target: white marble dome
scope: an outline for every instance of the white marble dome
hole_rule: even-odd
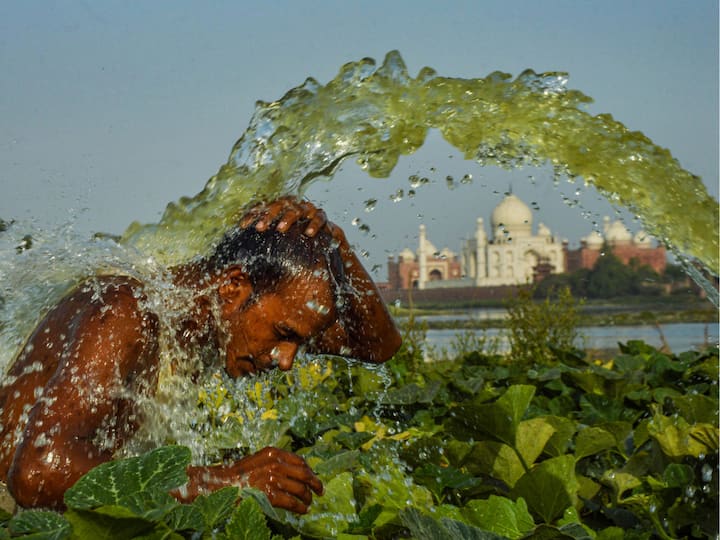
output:
[[[633,239],[633,243],[642,248],[652,248],[652,240],[649,234],[642,230],[640,230],[634,235]]]
[[[551,236],[551,232],[549,228],[543,223],[539,223],[538,226],[538,230],[537,235],[543,237],[549,237]]]
[[[632,235],[628,229],[624,225],[621,221],[617,220],[610,224],[607,230],[606,235],[607,241],[612,244],[626,244],[632,242]]]
[[[508,194],[496,207],[493,211],[491,216],[492,230],[496,231],[500,228],[508,230],[510,235],[522,235],[529,236],[531,233],[533,216],[529,207],[521,200],[513,194]]]
[[[604,242],[603,236],[597,231],[595,230],[589,234],[582,239],[586,244],[588,248],[593,249],[600,249]]]

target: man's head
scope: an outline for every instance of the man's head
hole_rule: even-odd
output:
[[[338,242],[327,227],[320,229],[312,238],[304,233],[306,221],[300,220],[283,233],[273,226],[259,232],[254,226],[233,228],[223,239],[207,262],[208,270],[216,276],[222,312],[228,331],[226,368],[231,375],[236,376],[276,366],[282,369],[290,369],[299,347],[306,346],[311,353],[341,355],[375,363],[387,360],[394,350],[388,354],[377,331],[397,333],[370,278],[361,267],[362,280],[353,280],[345,268],[356,270],[338,248]]]
[[[324,230],[313,238],[303,235],[300,224],[296,224],[283,234],[272,227],[260,232],[254,226],[234,228],[225,235],[208,261],[209,271],[217,277],[222,316],[227,327],[226,360],[227,371],[234,376],[275,367],[290,369],[298,349],[320,333],[336,319],[336,283],[342,272],[342,264],[337,250],[333,250],[330,235]]]

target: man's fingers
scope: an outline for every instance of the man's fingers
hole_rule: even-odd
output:
[[[277,228],[278,231],[283,233],[290,229],[290,227],[300,219],[303,214],[301,209],[296,206],[291,206],[284,209],[278,223]]]
[[[276,490],[270,487],[269,487],[264,490],[272,506],[282,508],[296,513],[303,514],[307,513],[309,505],[300,500],[299,499],[284,492]]]
[[[309,222],[305,230],[305,234],[310,237],[314,237],[327,223],[327,217],[324,211],[320,209],[313,207],[313,211],[308,215]]]

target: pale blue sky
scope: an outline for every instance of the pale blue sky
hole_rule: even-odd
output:
[[[641,130],[657,144],[668,148],[686,169],[702,177],[716,198],[718,189],[718,1],[621,0],[473,1],[255,2],[124,1],[98,2],[72,0],[0,2],[0,218],[34,220],[42,227],[73,220],[80,231],[121,232],[132,220],[155,221],[169,201],[197,193],[225,159],[233,143],[244,131],[257,99],[273,101],[311,75],[323,83],[333,77],[342,64],[368,56],[381,61],[387,51],[398,48],[413,75],[426,64],[445,76],[480,77],[498,69],[516,75],[525,69],[569,72],[571,86],[593,97],[592,113],[608,112],[633,130]],[[309,195],[324,205],[331,217],[345,226],[352,240],[371,252],[370,263],[382,263],[387,253],[415,246],[417,225],[425,221],[434,244],[457,250],[461,238],[473,229],[476,216],[487,217],[511,181],[518,195],[541,206],[537,219],[573,242],[591,230],[591,221],[610,209],[589,192],[580,197],[586,210],[596,215],[589,220],[562,204],[562,195],[571,196],[576,186],[553,188],[543,171],[510,175],[491,169],[482,171],[453,157],[437,137],[431,137],[424,150],[402,162],[390,181],[373,180],[349,165],[335,182],[314,187]],[[407,187],[407,174],[436,167],[439,175],[473,172],[476,183],[451,192],[440,186],[414,199],[394,204],[386,199],[398,187]],[[359,234],[350,223],[355,216],[365,220],[379,239]],[[377,196],[382,203],[372,215],[363,212],[363,200]],[[536,187],[524,180],[529,174],[537,176]]]

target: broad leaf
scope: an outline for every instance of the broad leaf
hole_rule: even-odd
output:
[[[471,473],[476,475],[485,474],[502,481],[510,487],[514,486],[516,481],[526,472],[518,456],[514,450],[507,445],[493,441],[483,441],[474,445],[470,453],[465,457],[464,464]]]
[[[168,446],[157,449],[138,457],[104,463],[89,472],[77,481],[75,485],[66,491],[64,500],[68,507],[80,510],[96,508],[100,506],[113,505],[124,506],[135,495],[152,490],[168,491],[187,482],[186,468],[190,461],[190,449],[179,446]]]
[[[220,526],[232,513],[239,495],[239,489],[236,487],[226,487],[204,495],[200,495],[193,501],[192,506],[198,510],[203,519],[206,530],[212,530]]]
[[[656,413],[648,425],[648,434],[658,442],[663,452],[669,457],[675,459],[688,456],[697,457],[714,453],[718,448],[718,428],[710,424],[696,424],[691,426],[681,417],[668,417]]]
[[[72,526],[74,536],[81,539],[106,540],[118,540],[131,539],[143,534],[152,532],[159,525],[140,518],[122,518],[85,510],[70,510],[65,513],[65,516]]]
[[[463,512],[470,522],[482,529],[493,532],[514,540],[521,537],[535,526],[534,521],[523,498],[519,498],[515,501],[502,497],[491,495],[487,500],[472,500],[466,506]]]
[[[270,540],[271,532],[267,525],[265,516],[257,502],[252,498],[244,498],[241,502],[235,509],[225,529],[228,538],[235,540]]]
[[[356,509],[354,504],[353,483],[353,474],[346,472],[338,475],[324,484],[324,494],[319,497],[315,497],[308,513],[301,522],[302,533],[314,536],[327,537],[335,537],[340,532],[344,532],[347,527],[347,522],[356,515]]]
[[[481,484],[481,480],[467,473],[465,473],[453,467],[442,467],[429,463],[415,470],[413,476],[418,483],[428,488],[435,496],[439,502],[443,499],[442,494],[447,489],[461,490],[475,487]]]
[[[459,521],[453,520],[449,518],[441,518],[439,521],[429,516],[421,514],[416,508],[409,508],[400,512],[400,517],[402,524],[410,530],[413,538],[425,540],[456,540],[461,538],[464,540],[500,540],[504,538],[492,532],[482,530]]]
[[[535,387],[527,385],[514,385],[509,388],[498,400],[490,404],[479,406],[478,426],[489,435],[512,447],[516,446],[516,430],[530,404],[535,392]]]
[[[550,523],[568,507],[574,505],[577,499],[578,483],[575,473],[575,460],[573,456],[567,455],[545,460],[519,479],[512,490],[513,495],[517,497],[523,497],[531,510],[542,518],[546,523]]]
[[[531,466],[542,453],[546,445],[555,432],[554,426],[544,418],[536,418],[520,422],[517,427],[516,436],[516,448],[521,455],[526,465]]]
[[[71,536],[72,530],[71,524],[60,515],[54,512],[33,510],[21,512],[10,520],[8,528],[11,533],[15,536],[26,535],[30,538],[41,540],[62,540]]]
[[[616,446],[616,440],[615,436],[604,429],[597,427],[588,427],[578,432],[576,439],[575,458],[579,460],[585,457],[594,455],[608,449]]]

